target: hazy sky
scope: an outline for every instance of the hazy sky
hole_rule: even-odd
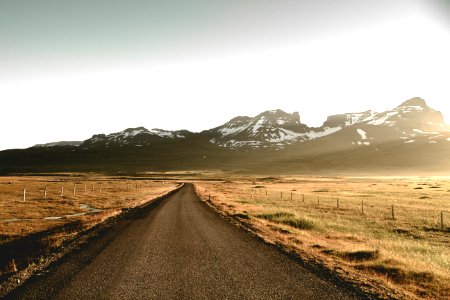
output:
[[[421,96],[434,108],[442,111],[448,124],[450,116],[450,0],[430,0],[327,0],[269,0],[161,0],[145,1],[123,0],[71,1],[61,0],[0,0],[0,72],[1,128],[0,149],[27,147],[34,144],[62,140],[83,140],[96,133],[110,133],[137,126],[199,131],[217,126],[238,115],[255,115],[265,110],[279,108],[289,112],[299,111],[302,122],[312,126],[320,126],[329,114],[389,109],[414,96]]]

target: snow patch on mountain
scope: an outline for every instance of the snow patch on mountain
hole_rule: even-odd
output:
[[[370,120],[367,124],[372,125],[377,125],[375,126],[382,125],[386,125],[391,126],[395,125],[395,121],[387,121],[387,120],[396,115],[398,115],[398,112],[396,111],[391,111],[393,112],[389,112],[382,114],[378,114]]]
[[[361,137],[363,140],[367,139],[367,133],[363,130],[359,128],[358,127],[357,132]]]
[[[83,142],[79,141],[62,141],[58,142],[54,142],[42,144],[37,144],[32,147],[39,148],[43,148],[59,146],[73,146],[77,147]]]
[[[261,127],[266,123],[266,119],[263,115],[252,127],[252,130],[253,134],[256,134],[260,128]]]
[[[322,130],[316,131],[310,131],[304,135],[310,139],[315,139],[329,135],[334,133],[342,129],[342,127],[337,127],[329,128],[327,127]]]
[[[226,136],[234,134],[241,131],[249,126],[239,126],[237,127],[226,127],[219,129],[219,130],[222,135],[222,136]]]

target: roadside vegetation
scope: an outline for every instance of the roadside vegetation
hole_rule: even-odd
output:
[[[61,175],[0,177],[0,281],[33,264],[41,262],[53,253],[61,250],[80,233],[90,229],[108,219],[130,209],[143,205],[149,201],[170,191],[177,187],[177,183],[133,177],[117,177],[89,174],[63,174]]]
[[[316,177],[296,176],[268,177],[249,176],[245,177],[233,176],[223,181],[196,181],[197,189],[202,198],[207,200],[221,212],[233,218],[267,241],[282,246],[287,250],[297,252],[302,259],[325,266],[343,278],[358,285],[364,290],[380,297],[391,298],[450,298],[450,177]]]

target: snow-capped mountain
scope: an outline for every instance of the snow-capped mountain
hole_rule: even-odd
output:
[[[270,148],[281,149],[288,145],[298,142],[306,141],[324,136],[340,130],[340,127],[332,127],[324,126],[320,128],[311,128],[301,122],[298,111],[290,114],[278,109],[264,112],[254,117],[237,117],[218,127],[202,132],[204,134],[208,136],[210,142],[221,147],[232,148]]]
[[[413,143],[417,140],[422,140],[427,139],[429,143],[438,143],[439,141],[448,142],[450,135],[450,127],[444,123],[443,117],[441,113],[429,107],[423,99],[419,98],[413,98],[404,102],[395,108],[381,113],[370,112],[361,113],[362,117],[343,130],[342,136],[341,140],[347,140],[343,134],[350,138],[353,145],[366,146],[383,143],[390,141],[396,141],[400,140],[406,143]],[[359,114],[347,114],[350,116]]]
[[[99,146],[109,147],[136,146],[140,147],[145,146],[150,146],[153,142],[162,140],[163,139],[183,139],[190,134],[188,131],[170,131],[159,129],[153,129],[149,130],[143,127],[138,127],[136,128],[129,128],[120,132],[108,134],[109,135],[101,134],[93,135],[90,139],[86,140],[80,144],[80,148],[100,147]]]
[[[169,141],[194,138],[220,147],[238,150],[269,149],[280,150],[294,144],[302,145],[315,140],[330,140],[326,147],[330,149],[337,148],[342,148],[342,145],[367,146],[398,140],[408,143],[413,143],[423,137],[430,143],[447,142],[450,135],[450,128],[445,123],[441,113],[429,107],[422,98],[413,98],[390,110],[378,113],[370,110],[364,112],[333,115],[328,117],[321,127],[309,127],[301,122],[299,112],[287,113],[281,110],[266,111],[254,117],[242,116],[233,118],[228,122],[215,128],[197,133],[193,133],[186,130],[170,131],[159,129],[147,129],[143,127],[131,128],[115,133],[107,134],[98,134],[82,142],[61,142],[38,145],[34,147],[48,147],[66,145],[79,145],[83,150],[95,147],[122,147],[126,146],[141,147],[149,147],[157,143],[163,143]]]
[[[338,127],[342,128],[366,121],[367,120],[371,120],[377,113],[373,111],[369,110],[369,111],[358,113],[350,113],[334,115],[329,116],[322,126],[323,127],[335,128]]]
[[[382,112],[367,111],[358,113],[349,113],[330,116],[320,128],[309,127],[301,122],[299,113],[287,113],[280,110],[266,111],[254,117],[237,117],[218,127],[198,133],[193,133],[185,130],[169,131],[160,129],[132,128],[109,134],[98,134],[82,142],[65,144],[60,142],[37,146],[26,149],[15,149],[0,151],[0,173],[56,171],[111,171],[186,170],[238,170],[260,172],[300,173],[304,172],[343,171],[372,173],[373,172],[435,172],[446,175],[450,169],[450,127],[445,124],[441,113],[429,107],[422,98],[413,98],[390,110]]]
[[[376,114],[370,118],[365,120],[370,125],[379,125],[405,127],[419,127],[428,130],[442,130],[445,126],[444,120],[441,113],[429,107],[423,99],[419,98],[413,98],[404,102],[400,105],[392,110]]]

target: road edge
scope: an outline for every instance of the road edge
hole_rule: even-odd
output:
[[[300,254],[294,250],[283,244],[273,242],[260,235],[252,225],[244,220],[235,216],[228,214],[215,205],[211,200],[201,197],[197,187],[194,182],[193,184],[196,197],[221,217],[229,223],[237,227],[253,237],[254,238],[280,252],[303,267],[317,275],[319,277],[325,280],[330,281],[344,290],[362,299],[379,299],[379,295],[365,292],[358,286],[346,280],[322,264],[302,258]]]
[[[121,219],[130,218],[139,213],[147,209],[150,209],[156,205],[161,201],[169,197],[179,191],[185,186],[184,182],[178,182],[179,185],[173,189],[158,196],[150,199],[146,202],[138,206],[131,208],[125,208],[121,209],[120,213],[107,218],[101,222],[86,230],[79,232],[74,238],[67,242],[64,248],[58,251],[52,252],[49,256],[45,257],[38,263],[33,263],[26,268],[17,272],[4,280],[0,282],[0,300],[27,282],[32,277],[38,273],[43,271],[59,261],[71,253],[77,248],[88,243],[93,238],[105,233]]]

